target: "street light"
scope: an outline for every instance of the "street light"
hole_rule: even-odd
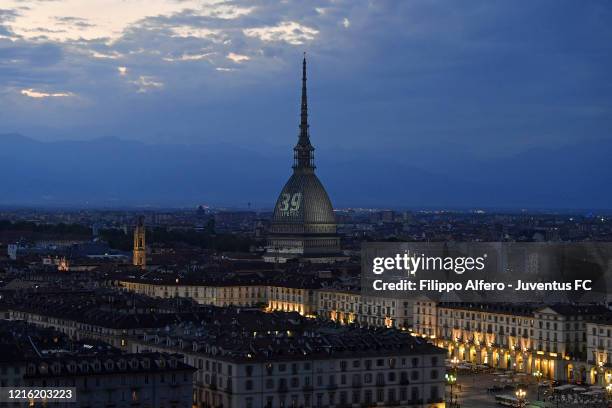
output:
[[[526,391],[524,389],[520,388],[515,392],[515,394],[518,400],[519,406],[519,408],[523,408],[524,406],[525,399],[526,395]]]
[[[459,361],[459,360],[456,356],[451,359],[451,363],[453,370],[453,374],[457,375],[457,368]]]
[[[446,376],[446,381],[451,387],[451,396],[450,405],[452,408],[453,404],[453,387],[457,381],[457,376],[454,374],[450,374],[446,373],[445,378]]]
[[[540,391],[541,379],[543,375],[543,373],[542,372],[538,370],[539,371],[534,372],[533,375],[537,380],[537,400],[541,399],[540,398]]]

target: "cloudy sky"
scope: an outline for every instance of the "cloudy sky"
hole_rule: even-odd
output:
[[[455,154],[497,157],[544,146],[592,143],[611,137],[612,124],[612,4],[608,1],[552,1],[331,0],[297,1],[289,0],[1,0],[0,5],[0,133],[18,133],[39,140],[75,140],[111,137],[155,143],[209,144],[222,142],[254,149],[285,149],[294,143],[297,132],[301,52],[308,53],[312,135],[315,146],[326,150],[398,152],[418,165],[420,150],[437,153],[442,158]]]

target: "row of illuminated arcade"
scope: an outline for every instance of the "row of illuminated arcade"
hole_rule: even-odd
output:
[[[433,343],[446,349],[449,357],[478,366],[483,366],[537,375],[547,379],[565,382],[605,385],[612,383],[612,313],[602,305],[571,305],[567,304],[551,305],[524,304],[520,305],[507,304],[438,303],[431,301],[417,301],[414,305],[414,334],[427,338]]]

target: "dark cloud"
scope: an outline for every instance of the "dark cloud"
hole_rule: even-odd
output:
[[[206,13],[199,9],[185,9],[173,15],[145,18],[126,28],[118,39],[55,41],[0,40],[0,88],[5,84],[0,103],[9,107],[0,118],[7,131],[20,131],[41,139],[115,136],[153,142],[170,140],[191,143],[215,143],[219,138],[254,149],[289,148],[295,137],[301,52],[309,52],[313,140],[322,151],[349,146],[356,152],[392,150],[410,156],[415,150],[435,152],[412,155],[410,160],[430,166],[433,157],[450,158],[456,153],[494,157],[554,143],[565,144],[610,137],[612,98],[608,77],[612,62],[608,48],[612,37],[612,6],[606,2],[543,1],[519,5],[511,1],[473,0],[459,3],[440,1],[302,1],[247,0],[224,3],[222,8]],[[50,86],[79,95],[81,106],[39,106],[35,119],[26,115],[31,107],[16,93],[20,87]],[[0,36],[12,36],[8,23],[18,14],[13,10],[0,11]],[[57,21],[67,27],[91,27],[92,22],[73,16],[62,16]],[[147,92],[142,84],[162,84]]]
[[[0,22],[9,21],[15,20],[13,19],[19,15],[19,14],[16,10],[6,9],[0,9]]]
[[[56,17],[55,19],[59,24],[64,25],[75,27],[83,28],[94,27],[95,25],[91,23],[86,19],[77,17],[67,16],[63,16],[61,17]]]

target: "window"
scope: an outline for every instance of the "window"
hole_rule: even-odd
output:
[[[438,387],[436,386],[432,386],[430,390],[430,398],[433,400],[438,400],[439,398],[439,394]]]
[[[372,399],[372,391],[370,390],[366,390],[365,393],[365,401],[363,401],[367,404],[371,404],[373,402]]]

